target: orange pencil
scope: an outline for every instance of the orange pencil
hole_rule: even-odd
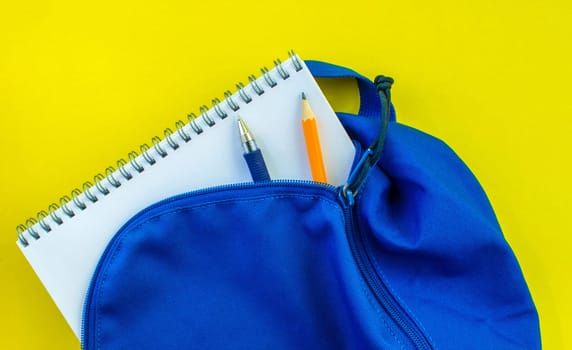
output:
[[[302,123],[304,135],[306,143],[307,152],[313,179],[315,182],[327,183],[327,178],[320,143],[318,131],[315,116],[304,93],[302,93]]]

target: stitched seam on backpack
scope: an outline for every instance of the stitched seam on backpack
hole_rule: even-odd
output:
[[[175,209],[171,211],[164,212],[151,217],[133,227],[128,230],[123,230],[118,238],[117,246],[110,257],[108,262],[102,272],[100,284],[97,292],[98,298],[95,309],[96,313],[95,317],[97,326],[96,329],[96,349],[101,349],[101,323],[97,321],[97,313],[101,306],[101,302],[104,286],[106,283],[109,273],[109,269],[113,265],[118,253],[122,250],[125,239],[131,237],[125,232],[137,230],[142,226],[153,220],[166,216],[173,215],[183,212],[189,212],[211,206],[216,206],[222,204],[226,204],[250,202],[260,202],[270,200],[292,198],[302,198],[310,200],[315,200],[319,201],[338,212],[338,216],[345,225],[345,218],[341,207],[339,203],[330,199],[315,195],[293,194],[281,194],[283,195],[261,196],[250,198],[239,198],[214,201],[205,203],[195,206]]]
[[[377,315],[379,320],[381,320],[383,324],[390,334],[399,345],[401,349],[405,350],[404,344],[402,342],[391,328],[382,314],[382,310],[380,309],[377,301],[373,300],[371,292],[362,280],[360,284],[361,285],[362,291],[366,297],[368,301],[373,308]]]

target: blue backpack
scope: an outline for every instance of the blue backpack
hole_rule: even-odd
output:
[[[315,77],[356,77],[361,99],[359,115],[337,113],[356,146],[356,160],[346,185],[339,187],[304,181],[274,181],[223,186],[177,195],[145,209],[126,223],[110,242],[95,272],[85,304],[82,344],[85,349],[455,349],[540,349],[538,316],[517,261],[503,235],[484,192],[468,168],[443,141],[396,122],[390,99],[391,79],[380,76],[373,82],[346,68],[309,60],[307,64]]]

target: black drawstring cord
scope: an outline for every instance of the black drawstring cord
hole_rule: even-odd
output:
[[[342,192],[345,198],[349,201],[350,205],[353,205],[355,196],[356,196],[361,186],[365,181],[370,170],[379,160],[381,156],[384,147],[389,119],[391,104],[391,97],[390,90],[394,81],[392,78],[380,75],[375,78],[374,83],[380,98],[381,104],[381,125],[376,139],[372,145],[367,149],[361,159],[352,173],[349,177],[348,182],[343,188]]]

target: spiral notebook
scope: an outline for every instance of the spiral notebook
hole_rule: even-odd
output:
[[[166,129],[163,139],[153,138],[151,146],[142,145],[139,154],[133,152],[128,155],[128,160],[119,160],[117,169],[108,168],[105,175],[96,175],[94,183],[85,183],[82,190],[74,190],[70,196],[64,196],[58,205],[54,204],[18,228],[18,245],[75,333],[79,338],[84,300],[92,275],[100,256],[111,238],[128,219],[144,208],[167,197],[211,186],[252,181],[243,154],[236,123],[238,114],[247,122],[265,156],[266,163],[272,179],[312,179],[306,154],[301,124],[301,92],[305,93],[319,119],[319,130],[329,183],[341,186],[347,178],[355,152],[354,146],[303,61],[292,52],[286,62],[275,61],[275,68],[271,70],[264,68],[260,77],[249,76],[249,85],[238,84],[236,93],[226,91],[224,100],[214,99],[211,108],[201,106],[199,115],[190,114],[186,122],[178,121],[174,130]]]

